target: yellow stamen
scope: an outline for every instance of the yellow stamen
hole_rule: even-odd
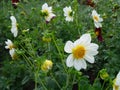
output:
[[[15,53],[12,57],[13,60],[17,59],[17,55]]]
[[[119,86],[115,84],[116,80],[115,78],[113,81],[113,87],[115,90],[119,90]]]
[[[72,52],[75,59],[80,59],[84,57],[85,53],[85,48],[83,46],[79,45],[78,45],[72,49]]]
[[[73,12],[71,11],[68,12],[69,17],[72,17],[73,16]]]
[[[94,20],[98,21],[100,19],[96,16],[92,17],[94,18]]]
[[[119,90],[119,86],[115,85],[115,90]]]
[[[48,16],[49,15],[48,10],[43,10],[42,12],[43,16]]]
[[[10,51],[13,47],[14,49],[14,45],[9,45],[9,46]]]

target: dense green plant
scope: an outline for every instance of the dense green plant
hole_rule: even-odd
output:
[[[13,8],[11,1],[2,0],[0,3],[0,23],[0,65],[0,89],[3,90],[33,90],[72,90],[76,89],[81,90],[112,90],[113,80],[116,76],[119,71],[120,67],[119,54],[120,48],[119,44],[120,36],[119,37],[120,29],[120,11],[119,13],[120,7],[120,0],[89,0],[92,4],[88,3],[87,0],[28,0],[21,0],[18,5],[16,9]],[[69,40],[75,41],[77,39],[84,33],[90,33],[92,38],[92,42],[99,44],[99,50],[98,48],[99,53],[95,57],[95,63],[91,64],[87,63],[87,69],[82,69],[79,71],[75,70],[73,67],[69,68],[65,64],[68,54],[65,53],[64,49],[65,43]],[[97,38],[95,33],[95,29],[93,20],[91,14],[94,9],[100,14],[103,19],[102,26],[102,34],[103,40],[101,43]],[[46,2],[48,6],[52,6],[53,12],[56,16],[48,23],[46,23],[45,19],[42,13],[41,14],[42,6]],[[9,54],[9,50],[5,49],[5,42],[8,38],[14,43],[16,51],[15,52],[17,57],[13,61]],[[74,18],[73,22],[67,22],[65,19],[63,10],[66,6],[70,6],[74,12]],[[17,21],[18,32],[18,36],[14,37],[10,30],[12,26],[11,27],[11,23],[10,16],[14,15]],[[51,60],[52,62],[50,70],[46,71],[44,64],[45,60]]]

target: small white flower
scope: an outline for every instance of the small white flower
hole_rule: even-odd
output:
[[[13,47],[10,51],[9,49],[9,53],[13,60],[14,58],[15,60],[16,54],[15,53],[15,49]]]
[[[14,46],[11,40],[7,39],[7,41],[5,41],[5,42],[7,46],[5,46],[6,49],[10,49],[14,48]]]
[[[119,72],[116,77],[113,83],[113,90],[120,90],[120,72]]]
[[[42,10],[41,11],[43,15],[44,16],[46,21],[48,22],[53,18],[56,16],[56,15],[52,13],[52,7],[48,7],[48,4],[46,3],[42,5]]]
[[[91,43],[91,38],[90,34],[85,34],[83,35],[73,43],[74,42],[68,41],[67,42],[65,45],[64,50],[66,53],[70,53],[71,54],[67,57],[66,64],[69,68],[70,67],[74,66],[76,70],[79,70],[83,68],[84,69],[86,69],[87,66],[86,61],[88,61],[90,63],[94,63],[94,56],[98,54],[97,48],[98,50],[98,45],[93,43]]]
[[[102,24],[101,23],[103,20],[100,16],[96,11],[97,10],[93,10],[92,12],[92,16],[94,21],[95,27],[98,28],[102,27]]]
[[[71,8],[71,6],[63,8],[64,14],[65,18],[66,16],[65,20],[69,22],[72,21],[73,21],[73,17],[74,13]]]
[[[16,36],[17,38],[18,33],[17,24],[16,18],[13,16],[10,17],[10,18],[12,22],[12,24],[11,31],[15,38]]]

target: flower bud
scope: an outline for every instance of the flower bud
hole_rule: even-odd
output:
[[[101,79],[106,80],[108,80],[109,76],[109,75],[106,70],[107,69],[104,69],[100,70],[100,75]]]
[[[53,65],[52,61],[50,60],[45,60],[42,66],[41,65],[41,69],[44,71],[47,71],[51,69]]]

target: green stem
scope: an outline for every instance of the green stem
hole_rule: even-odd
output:
[[[94,81],[93,85],[93,87],[96,82],[99,76],[99,71],[97,75],[97,76]]]
[[[42,80],[39,75],[39,67],[35,72],[35,90],[37,90],[37,85],[38,87],[37,83],[39,80],[41,84],[44,89],[44,90],[48,90]]]
[[[109,84],[109,86],[104,90],[109,90],[110,86]]]
[[[61,59],[61,61],[63,65],[65,72],[67,72],[65,65],[63,61],[64,60],[62,55],[56,42],[53,34],[52,33],[52,38],[55,45],[57,49]]]
[[[113,82],[111,78],[109,81],[109,84],[105,90],[109,90],[109,89],[113,84]]]
[[[103,90],[106,80],[105,82],[104,80],[101,90]]]
[[[78,12],[78,0],[74,0],[74,5],[75,9],[74,7],[75,15],[75,24],[77,28],[79,36],[81,32],[80,31],[78,26],[79,24],[78,19],[79,21],[78,15],[80,15],[76,12]]]
[[[67,77],[65,89],[67,89],[67,88],[69,84],[70,75],[68,74],[67,73]]]
[[[37,90],[37,83],[38,75],[38,71],[36,71],[35,74],[35,90]]]
[[[22,55],[24,59],[28,66],[32,69],[30,64],[28,62],[24,56],[25,55]]]
[[[71,75],[70,74],[73,69],[74,68],[70,68],[68,71],[67,76],[66,84],[65,88],[67,89],[68,86],[70,81],[69,82],[70,78]],[[74,81],[73,79],[72,86]],[[74,77],[76,75],[75,73]]]
[[[41,83],[44,89],[44,90],[48,90],[45,86],[41,79],[40,78],[40,83]]]
[[[59,88],[60,90],[61,88],[61,86],[60,85],[55,78],[52,73],[50,74],[55,82]]]
[[[34,68],[34,66],[25,54],[23,54],[23,56],[27,63],[29,63],[32,68]]]
[[[73,85],[76,78],[76,74],[74,74],[73,81],[72,80],[72,85]]]
[[[20,44],[19,44],[24,51],[32,57],[34,56],[29,53],[27,53],[28,51]]]
[[[47,43],[48,47],[48,51],[50,52],[51,50],[50,43],[49,42]],[[51,54],[48,54],[50,61],[51,59]]]

